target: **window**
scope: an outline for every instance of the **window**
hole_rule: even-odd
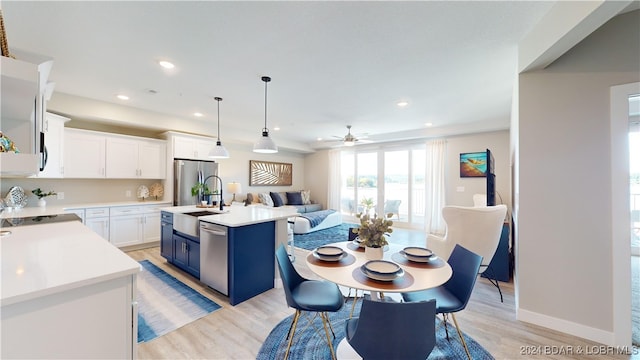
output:
[[[426,181],[426,148],[424,144],[411,144],[387,149],[365,150],[359,151],[359,149],[344,151],[341,154],[341,212],[347,216],[355,216],[370,207],[379,214],[393,213],[392,219],[396,225],[421,229],[425,227],[427,216]]]

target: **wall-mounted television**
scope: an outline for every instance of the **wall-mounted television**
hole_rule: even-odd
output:
[[[486,149],[485,156],[486,154],[486,160],[487,164],[486,169],[487,169],[486,174],[486,186],[487,202],[487,206],[496,206],[495,197],[496,193],[495,186],[495,161],[493,155],[489,149]]]

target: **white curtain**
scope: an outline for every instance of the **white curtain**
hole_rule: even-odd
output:
[[[329,162],[328,181],[329,183],[327,195],[327,205],[329,209],[334,209],[340,212],[341,187],[342,189],[341,178],[341,154],[340,150],[330,150],[328,156],[329,154]]]
[[[441,210],[445,204],[445,165],[446,143],[445,139],[435,139],[427,142],[426,149],[426,177],[425,181],[426,193],[426,231],[428,234],[445,235],[446,227],[441,215]]]

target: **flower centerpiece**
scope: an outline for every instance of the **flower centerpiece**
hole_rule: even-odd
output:
[[[394,215],[390,212],[384,216],[380,217],[376,214],[371,215],[368,213],[361,213],[357,215],[360,220],[360,227],[352,231],[357,234],[360,241],[364,244],[367,257],[371,259],[381,259],[383,254],[383,247],[388,244],[386,236],[389,236],[393,231],[392,226],[393,222],[390,218]]]
[[[37,196],[39,200],[38,202],[38,206],[42,207],[46,206],[46,202],[44,198],[48,196],[58,195],[57,194],[57,193],[53,191],[46,192],[46,193],[41,190],[40,188],[35,188],[37,189],[32,190],[32,193]]]

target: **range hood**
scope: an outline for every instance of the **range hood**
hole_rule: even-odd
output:
[[[11,51],[17,58],[0,57],[1,80],[0,121],[0,130],[15,143],[20,153],[0,152],[0,177],[24,177],[37,174],[44,163],[44,137],[42,129],[47,91],[47,80],[53,63],[52,59],[42,56],[19,51]]]

